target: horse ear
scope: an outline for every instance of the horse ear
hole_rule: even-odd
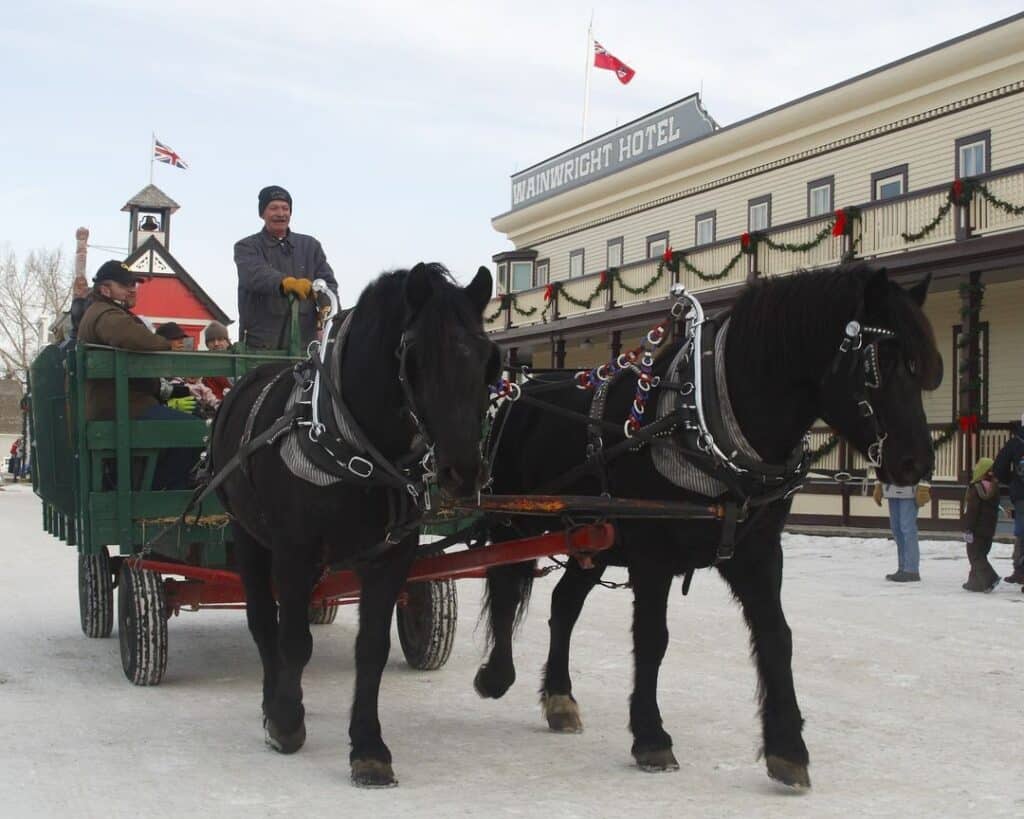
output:
[[[491,297],[492,293],[493,283],[492,275],[487,267],[481,266],[478,270],[474,278],[471,282],[465,289],[466,293],[477,312],[482,313]]]
[[[425,303],[432,293],[432,284],[428,270],[425,264],[420,262],[410,270],[406,281],[405,294],[406,301],[413,313],[417,312]]]
[[[932,275],[930,271],[922,280],[912,287],[908,288],[907,292],[919,307],[923,307],[931,281]]]

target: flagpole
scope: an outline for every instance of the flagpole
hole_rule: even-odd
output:
[[[151,132],[150,166],[149,177],[149,184],[153,185],[153,173],[155,150],[155,132]]]
[[[582,123],[581,134],[581,142],[585,141],[589,109],[590,79],[594,51],[593,46],[592,26],[593,22],[593,9],[592,11],[587,33],[587,46],[585,76],[585,90]]]

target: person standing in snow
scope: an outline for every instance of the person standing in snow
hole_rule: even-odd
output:
[[[998,453],[993,466],[994,476],[1004,485],[1008,485],[1010,498],[1014,509],[1014,528],[1013,573],[1005,578],[1006,582],[1020,584],[1024,583],[1024,549],[1021,544],[1024,540],[1024,415],[1021,416],[1022,425]]]
[[[930,501],[930,492],[927,486],[921,483],[916,486],[901,486],[893,484],[876,483],[873,495],[876,504],[881,506],[883,496],[888,502],[891,529],[897,546],[898,570],[885,576],[887,580],[894,582],[920,582],[919,563],[919,544],[917,524],[917,509]]]
[[[963,512],[964,539],[970,567],[968,579],[962,586],[964,590],[975,592],[991,592],[999,582],[999,576],[990,563],[988,558],[998,519],[1000,486],[992,472],[993,459],[984,457],[978,460],[973,470],[972,480],[965,493]]]

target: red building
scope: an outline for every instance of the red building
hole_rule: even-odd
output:
[[[202,333],[213,320],[228,326],[232,321],[174,257],[169,250],[170,217],[180,206],[154,185],[150,184],[128,201],[122,209],[130,217],[130,253],[124,263],[133,271],[147,277],[147,282],[139,287],[137,301],[134,312],[152,322],[154,328],[171,321],[177,322],[194,341],[195,349],[202,349]]]

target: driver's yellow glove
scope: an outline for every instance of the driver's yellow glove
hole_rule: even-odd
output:
[[[290,277],[284,277],[281,282],[281,289],[284,296],[293,295],[303,300],[309,298],[312,291],[312,283],[309,279]]]

